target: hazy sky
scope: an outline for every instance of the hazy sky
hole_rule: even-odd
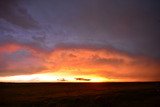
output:
[[[160,0],[0,0],[0,80],[2,81],[3,77],[21,75],[26,75],[44,73],[50,73],[54,75],[58,75],[64,77],[71,76],[75,77],[80,76],[84,77],[89,76],[102,77],[108,79],[133,80],[149,81],[160,80],[160,36]]]

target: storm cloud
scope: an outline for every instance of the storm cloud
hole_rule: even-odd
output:
[[[19,0],[1,0],[0,3],[0,76],[7,75],[29,74],[50,71],[55,72],[65,68],[69,69],[73,66],[76,66],[78,70],[75,70],[77,74],[94,74],[112,78],[117,77],[117,78],[128,77],[139,78],[143,76],[150,79],[155,77],[157,81],[156,75],[159,75],[160,69],[159,70],[160,52],[160,44],[159,40],[160,30],[160,1],[156,0],[83,0]],[[76,63],[72,63],[69,61],[76,61]],[[16,65],[22,65],[21,68]],[[95,70],[88,70],[89,68]],[[98,69],[99,67],[104,69]]]

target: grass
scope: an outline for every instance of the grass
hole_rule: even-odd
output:
[[[38,107],[36,106],[43,107],[158,107],[160,99],[160,83],[158,82],[148,82],[142,83],[132,82],[130,83],[0,83],[0,106],[4,107],[8,106],[19,107],[21,106],[26,107]]]

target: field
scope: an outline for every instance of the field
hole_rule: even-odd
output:
[[[17,107],[21,106],[26,107],[80,107],[160,107],[160,83],[158,82],[145,82],[143,83],[129,82],[127,83],[0,83],[0,107],[7,107],[5,106],[13,107]]]

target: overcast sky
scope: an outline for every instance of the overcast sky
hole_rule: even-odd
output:
[[[144,75],[144,77],[151,78],[153,79],[155,75],[159,75],[160,69],[160,48],[160,1],[158,0],[0,0],[0,76],[6,76],[24,74],[36,73],[40,71],[51,69],[48,65],[51,55],[58,50],[65,50],[65,53],[70,53],[75,54],[83,49],[92,53],[88,58],[88,59],[92,58],[97,61],[101,62],[101,65],[107,66],[109,62],[112,66],[113,72],[108,74],[101,71],[96,71],[105,77],[109,75],[112,77],[125,77],[124,75],[135,78],[135,75]],[[100,56],[99,53],[102,53],[102,49],[104,51],[116,53],[115,55],[128,57],[135,61],[140,62],[144,65],[140,67],[136,65],[137,69],[135,71],[134,75],[128,75],[128,73],[119,74],[114,72],[115,68],[117,69],[114,64],[121,65],[124,59],[120,60],[115,58],[109,60],[107,56]],[[59,63],[59,65],[53,65],[52,69],[61,70],[65,64]],[[69,51],[72,49],[79,49],[74,53]],[[123,70],[128,67],[128,64],[123,65]],[[69,60],[64,60],[64,56],[62,55],[63,62],[67,61]],[[146,71],[147,68],[154,71]],[[100,65],[93,68],[101,67]],[[95,49],[97,53],[93,53]],[[77,65],[81,65],[80,61]],[[88,75],[85,71],[84,75]],[[155,77],[157,81],[159,77]],[[88,62],[83,62],[89,65]],[[146,72],[150,72],[149,73],[145,75]],[[81,61],[82,58],[77,60]],[[139,68],[145,68],[145,69],[138,69]],[[112,53],[111,56],[115,56]],[[20,67],[16,65],[22,65]],[[82,68],[86,68],[83,65]],[[136,60],[140,59],[140,61]]]

